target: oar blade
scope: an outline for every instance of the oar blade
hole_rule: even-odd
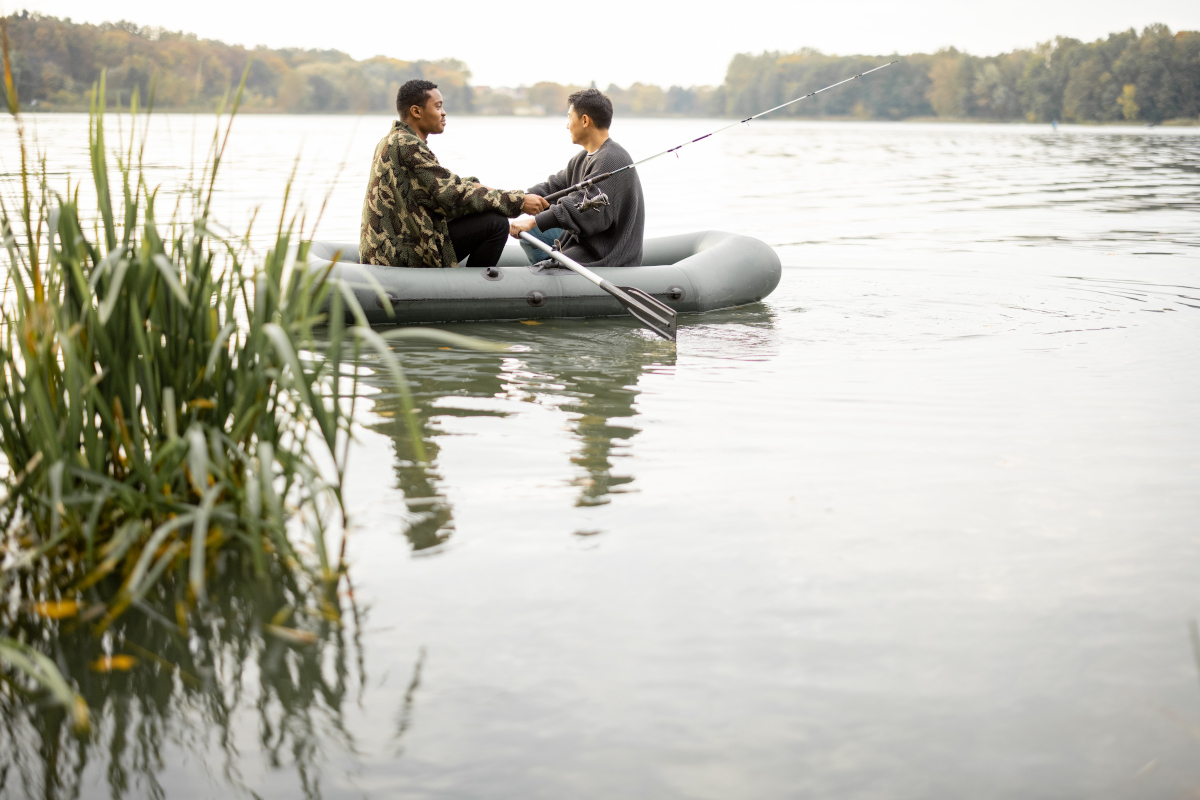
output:
[[[637,319],[647,328],[664,339],[674,342],[677,337],[677,315],[676,311],[644,291],[635,287],[613,287],[620,291],[614,295],[631,315]]]
[[[532,236],[527,232],[520,232],[520,239],[550,255],[554,260],[595,284],[604,291],[616,298],[626,310],[647,328],[663,338],[673,342],[676,341],[677,325],[677,312],[661,301],[642,290],[634,287],[618,287]],[[591,180],[597,182],[610,174],[606,174]]]

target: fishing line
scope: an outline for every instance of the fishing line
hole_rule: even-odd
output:
[[[551,203],[579,190],[584,190],[584,198],[579,205],[579,211],[608,205],[608,197],[602,193],[592,198],[587,198],[587,190],[596,184],[665,155],[675,153],[687,146],[699,142],[742,124],[747,124],[753,120],[814,96],[895,64],[896,60],[855,75],[831,85],[798,97],[754,115],[731,123],[713,131],[613,171],[598,175],[546,196],[546,200]]]

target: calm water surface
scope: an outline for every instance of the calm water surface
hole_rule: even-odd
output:
[[[147,667],[89,688],[104,727],[88,753],[47,751],[34,725],[10,726],[0,780],[11,797],[44,793],[47,773],[83,797],[166,797],[669,798],[1185,797],[1200,792],[1200,682],[1186,624],[1200,612],[1200,141],[1194,130],[757,122],[644,169],[649,236],[719,227],[773,244],[786,267],[780,287],[763,304],[681,319],[678,347],[648,337],[629,319],[457,325],[451,329],[521,346],[507,355],[398,347],[416,391],[433,471],[416,470],[394,424],[395,401],[382,378],[363,404],[361,440],[352,461],[350,561],[360,623],[311,653],[263,642],[232,619],[215,662],[225,692],[218,703]],[[262,207],[252,241],[263,243],[292,169],[311,221],[328,194],[318,238],[355,239],[370,155],[387,118],[254,116],[237,120],[218,201],[220,219],[237,231]],[[573,151],[560,120],[454,118],[432,145],[445,165],[501,188],[521,188],[560,168]],[[165,115],[155,120],[146,160],[166,193],[186,182],[211,133],[212,119]],[[86,172],[86,118],[62,115],[30,119],[59,179]],[[618,120],[612,134],[637,158],[716,127],[711,120]],[[0,168],[16,167],[9,123]]]

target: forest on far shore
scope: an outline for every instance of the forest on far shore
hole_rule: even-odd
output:
[[[1195,121],[1200,117],[1200,31],[1173,32],[1164,25],[1153,25],[1087,43],[1067,37],[995,56],[973,56],[952,48],[927,55],[834,56],[806,48],[793,53],[738,54],[729,64],[724,82],[719,87],[663,87],[647,84],[603,87],[620,116],[747,116],[891,60],[900,62],[862,81],[775,112],[782,117],[898,120],[920,118],[1085,122],[1138,121],[1153,123]],[[21,11],[6,18],[15,84],[23,107],[34,110],[82,110],[88,107],[92,87],[105,70],[109,103],[127,103],[136,88],[144,102],[153,84],[156,109],[212,110],[251,62],[243,108],[246,112],[347,113],[393,111],[396,88],[410,78],[426,78],[437,83],[455,113],[538,115],[563,113],[568,93],[582,87],[546,82],[516,88],[473,86],[468,65],[455,59],[408,61],[382,56],[360,61],[336,50],[249,48],[126,22],[87,24]]]

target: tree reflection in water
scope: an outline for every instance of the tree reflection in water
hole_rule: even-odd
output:
[[[78,736],[60,706],[37,702],[11,683],[0,683],[0,796],[58,798],[97,796],[96,777],[103,775],[109,797],[169,795],[161,776],[185,756],[191,785],[200,774],[241,794],[253,794],[241,776],[242,750],[260,750],[266,767],[291,769],[305,797],[319,797],[320,765],[328,762],[328,748],[355,751],[353,738],[342,723],[342,703],[364,679],[355,613],[343,613],[332,601],[323,608],[290,608],[297,594],[284,575],[273,575],[270,581],[255,580],[250,566],[228,559],[214,568],[222,575],[211,583],[209,606],[179,619],[167,586],[129,609],[101,637],[77,617],[53,621],[10,607],[4,610],[6,635],[22,638],[49,656],[76,685],[92,711],[91,733]],[[244,741],[237,731],[257,727],[257,742]],[[96,671],[104,656],[123,668]]]

